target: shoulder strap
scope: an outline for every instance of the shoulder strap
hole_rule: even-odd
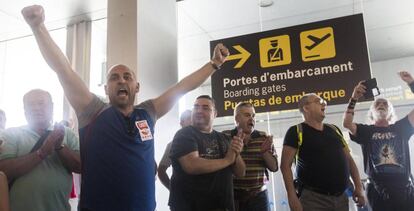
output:
[[[296,125],[296,129],[298,138],[298,148],[296,152],[295,161],[295,163],[298,159],[300,147],[302,146],[303,142],[303,132],[302,123],[300,123]]]
[[[341,140],[342,144],[345,146],[348,151],[349,151],[349,149],[348,145],[343,136],[343,134],[342,134],[337,126],[330,124],[324,124],[324,125],[329,127],[335,131],[338,136]]]
[[[46,138],[47,138],[51,131],[47,130],[38,140],[31,150],[30,153],[34,152],[39,149],[40,149],[40,148],[43,144]]]

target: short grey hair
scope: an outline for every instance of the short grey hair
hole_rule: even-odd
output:
[[[308,98],[311,96],[318,96],[314,93],[308,93],[304,95],[303,95],[300,99],[298,103],[298,107],[299,111],[303,114],[304,113],[304,109],[303,109],[305,105],[307,105],[309,102]]]
[[[249,102],[240,102],[235,106],[234,113],[234,117],[240,112],[241,108],[246,107],[250,108],[254,108],[253,104],[252,104]]]

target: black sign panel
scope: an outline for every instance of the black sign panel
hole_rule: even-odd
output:
[[[222,43],[228,47],[231,52],[227,62],[212,77],[212,95],[217,104],[218,116],[232,115],[234,107],[238,102],[249,101],[254,105],[257,113],[263,112],[296,109],[298,101],[303,94],[312,92],[318,94],[332,105],[347,103],[352,93],[354,87],[359,81],[369,79],[371,75],[365,32],[362,14],[354,15],[290,27],[213,41],[210,42],[211,53],[217,43]]]

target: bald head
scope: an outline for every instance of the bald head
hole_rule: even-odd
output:
[[[135,99],[135,95],[139,92],[139,83],[137,83],[135,72],[125,65],[118,64],[111,67],[108,74],[107,78],[107,82],[105,86],[105,91],[109,98],[111,104],[119,109],[128,111],[133,109]]]
[[[112,66],[108,69],[108,73],[106,79],[107,79],[107,83],[110,77],[111,73],[121,70],[129,72],[133,77],[136,81],[136,76],[135,71],[133,71],[127,66],[123,64],[116,64]]]
[[[185,111],[181,113],[180,119],[180,123],[181,127],[185,127],[191,125],[191,117],[192,111],[190,110],[185,110]]]

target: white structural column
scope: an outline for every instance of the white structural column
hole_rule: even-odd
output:
[[[137,71],[137,78],[140,85],[140,90],[138,94],[138,102],[157,97],[172,85],[176,83],[178,78],[177,63],[177,35],[176,12],[176,2],[163,0],[108,0],[108,9],[107,66],[110,67],[115,64],[122,63]],[[157,121],[155,132],[155,159],[158,164],[166,145],[171,140],[179,127],[178,112],[178,105],[173,110]],[[167,203],[169,194],[168,190],[163,187],[159,181],[156,181],[157,210],[169,210]]]
[[[109,68],[116,64],[123,64],[128,66],[133,70],[137,70],[137,0],[108,0],[108,6],[107,13],[108,17],[107,22],[107,67]]]

